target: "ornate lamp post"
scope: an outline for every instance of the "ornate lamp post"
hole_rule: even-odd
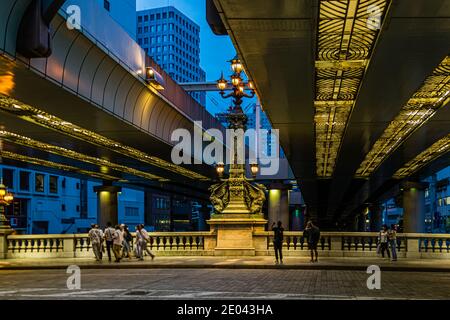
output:
[[[0,230],[2,230],[11,229],[11,228],[5,215],[5,207],[9,205],[13,202],[14,198],[12,193],[8,192],[8,190],[4,184],[3,183],[3,179],[1,179],[0,182]]]
[[[262,184],[251,183],[253,181],[245,176],[245,161],[238,161],[238,151],[244,148],[238,148],[238,142],[234,141],[228,179],[222,179],[225,169],[224,163],[217,164],[216,169],[221,182],[210,187],[211,194],[210,199],[214,207],[214,213],[208,223],[217,235],[215,250],[215,255],[232,256],[238,255],[242,256],[255,255],[258,250],[266,250],[268,244],[255,238],[255,232],[262,231],[267,223],[263,216],[262,211],[266,197],[265,193],[266,189]],[[242,77],[243,65],[237,57],[230,61],[233,73],[229,82],[224,78],[223,73],[217,84],[223,99],[232,98],[233,103],[224,115],[229,129],[240,130],[245,130],[248,119],[241,107],[244,98],[251,98],[255,96],[254,85],[250,82],[244,82]],[[259,168],[257,163],[251,163],[250,168],[253,177],[256,178]],[[231,93],[225,93],[225,89],[229,88],[231,83]],[[243,137],[240,141],[241,147],[244,142]]]
[[[245,164],[238,164],[238,144],[235,140],[234,146],[232,163],[230,164],[229,179],[222,179],[221,183],[214,185],[210,188],[211,194],[211,202],[213,203],[216,214],[231,214],[240,216],[249,214],[254,215],[261,215],[263,206],[265,199],[265,186],[258,184],[253,184],[245,177]],[[240,130],[238,129],[246,130],[246,126],[248,119],[242,108],[243,98],[253,98],[255,94],[253,83],[249,82],[244,82],[242,75],[244,69],[240,60],[236,57],[230,61],[233,73],[230,81],[232,88],[230,94],[224,91],[228,86],[229,82],[225,79],[222,72],[221,78],[217,82],[217,86],[220,91],[221,96],[225,99],[232,98],[233,104],[229,107],[225,116],[229,129]],[[250,167],[253,177],[255,178],[259,168],[257,163],[252,163]],[[220,163],[215,167],[220,178],[224,171],[224,164]]]

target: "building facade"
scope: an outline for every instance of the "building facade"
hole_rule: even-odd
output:
[[[424,211],[425,209],[425,231],[431,233],[450,233],[450,166],[423,180],[429,186],[424,190],[425,204]],[[391,199],[382,204],[383,210],[382,223],[387,225],[396,224],[402,226],[403,222],[403,211],[401,194],[396,197]]]
[[[173,79],[179,83],[198,82],[204,82],[206,79],[206,73],[200,66],[200,27],[194,22],[181,12],[172,6],[166,7],[137,11],[137,41],[142,47],[148,55],[152,57]],[[190,95],[202,105],[206,105],[206,92],[194,92]]]
[[[31,170],[27,168],[0,165],[2,181],[14,195],[14,203],[6,207],[6,215],[11,225],[18,233],[37,234],[66,234],[87,232],[91,224],[97,222],[97,196],[93,189],[102,183],[86,180],[63,176],[42,171]],[[144,192],[125,188],[119,196],[118,218],[119,222],[133,226],[144,222]]]

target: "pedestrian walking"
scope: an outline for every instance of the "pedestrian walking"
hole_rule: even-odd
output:
[[[274,233],[273,243],[275,252],[276,262],[274,263],[279,264],[279,263],[283,264],[283,257],[282,253],[283,241],[284,236],[283,235],[284,229],[282,226],[282,222],[278,221],[277,225],[275,225],[275,221],[272,225],[272,230]]]
[[[387,254],[388,258],[390,258],[389,243],[389,236],[388,229],[387,225],[383,225],[382,229],[379,233],[378,239],[380,248],[380,251],[383,258],[385,257],[385,251]]]
[[[389,243],[391,251],[392,261],[397,261],[397,252],[396,248],[397,244],[397,229],[395,225],[393,224],[392,224],[390,229],[388,232]]]
[[[121,226],[121,230],[123,234],[123,257],[131,258],[131,248],[132,236],[129,230],[127,225],[122,224]]]
[[[102,248],[103,234],[96,224],[91,224],[91,229],[88,234],[91,242],[92,248],[97,262],[102,260]]]
[[[143,246],[143,242],[145,242],[145,240],[142,235],[141,230],[141,225],[136,225],[135,230],[136,228],[136,235],[135,252],[135,256],[140,260],[144,260],[143,251],[142,252]]]
[[[113,234],[115,233],[115,229],[111,227],[113,226],[112,225],[109,221],[107,224],[107,226],[104,232],[104,237],[106,245],[106,250],[108,257],[109,262],[111,262],[111,251],[113,247]]]
[[[119,225],[116,225],[115,230],[115,231],[113,234],[113,251],[115,258],[115,262],[120,262],[120,261],[122,258],[122,249],[124,238],[123,239],[123,234]]]
[[[318,255],[317,246],[320,239],[320,229],[316,226],[314,225],[312,221],[308,221],[305,229],[303,235],[304,238],[307,242],[309,250],[310,250],[311,258],[310,262],[318,262]]]
[[[146,253],[151,256],[152,260],[154,260],[155,256],[147,246],[147,243],[150,242],[150,237],[143,224],[141,224],[140,232],[144,241],[142,241],[142,253]]]

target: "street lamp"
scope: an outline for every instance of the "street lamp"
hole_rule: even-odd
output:
[[[217,163],[216,167],[216,171],[219,177],[222,178],[223,175],[225,170],[225,166],[223,162],[218,162],[220,163]]]
[[[244,69],[242,64],[238,57],[237,56],[229,62],[231,62],[231,67],[233,71],[237,74],[240,74],[243,70]]]
[[[221,77],[218,81],[217,79],[217,86],[219,90],[224,91],[227,87],[228,83],[226,79],[225,79],[222,71]]]
[[[239,86],[242,80],[240,76],[237,74],[235,74],[231,76],[231,82],[233,85],[234,86]]]
[[[253,177],[256,178],[257,175],[259,171],[259,167],[258,163],[251,163],[250,165],[250,169]]]
[[[214,185],[210,187],[211,194],[210,199],[217,214],[243,214],[262,215],[262,208],[266,198],[265,194],[266,188],[260,184],[252,184],[245,174],[245,164],[238,164],[238,144],[234,142],[234,158],[230,164],[229,175],[229,179],[222,179],[220,183]],[[246,126],[248,119],[242,108],[243,98],[253,98],[255,94],[253,83],[245,83],[242,76],[244,68],[240,60],[236,57],[230,61],[233,73],[229,82],[225,79],[222,72],[221,78],[217,82],[217,86],[220,91],[220,95],[225,99],[232,98],[233,104],[228,109],[224,116],[227,120],[229,129],[240,130],[246,130]],[[219,162],[216,166],[216,170],[220,178],[222,178],[224,171],[224,164]],[[255,179],[259,169],[258,164],[252,163],[250,167],[252,175]],[[224,93],[229,83],[233,86],[230,93]]]
[[[10,227],[8,223],[8,221],[5,215],[5,207],[9,205],[13,202],[14,198],[13,194],[9,192],[8,191],[7,187],[3,184],[3,180],[1,178],[0,183],[0,230],[3,229],[10,229]]]

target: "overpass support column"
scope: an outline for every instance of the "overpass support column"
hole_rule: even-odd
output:
[[[288,191],[291,187],[282,183],[274,183],[269,186],[268,218],[269,222],[268,227],[271,228],[273,222],[278,223],[276,222],[281,221],[283,226],[285,230],[290,230],[289,220],[289,195]]]
[[[106,183],[101,186],[94,187],[94,190],[97,194],[97,222],[100,227],[105,227],[108,222],[111,222],[113,226],[118,224],[118,193],[121,192],[122,187],[113,186],[110,184]]]
[[[357,231],[361,232],[365,232],[366,230],[366,213],[365,211],[361,213],[357,216]]]
[[[378,204],[374,204],[369,207],[370,223],[370,231],[373,232],[377,232],[381,230],[382,220],[382,213],[384,208],[382,205]]]
[[[420,233],[425,232],[425,190],[429,184],[417,182],[406,182],[402,184],[403,194],[403,210],[404,232],[407,233]]]

